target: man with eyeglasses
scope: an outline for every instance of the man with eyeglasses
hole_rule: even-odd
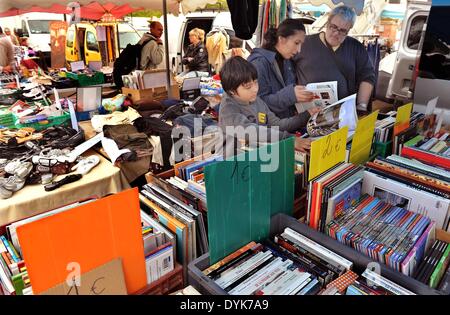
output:
[[[361,42],[347,35],[354,24],[356,19],[356,13],[352,8],[345,6],[338,6],[331,11],[328,20],[325,31],[317,34],[307,36],[300,52],[295,58],[297,78],[299,84],[304,85],[315,82],[338,81],[338,99],[357,93],[357,110],[364,112],[368,111],[368,106],[376,79],[374,69],[367,52],[367,51]]]

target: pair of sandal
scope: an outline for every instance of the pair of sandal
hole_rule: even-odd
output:
[[[38,140],[42,139],[43,135],[40,133],[34,133],[36,129],[29,127],[25,127],[15,131],[8,129],[4,129],[0,130],[0,142],[7,144],[21,144],[27,142],[27,141]]]

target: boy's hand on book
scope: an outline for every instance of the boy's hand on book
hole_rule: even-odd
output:
[[[310,92],[311,91],[306,90],[305,86],[302,86],[298,85],[294,87],[295,95],[298,103],[299,102],[311,102],[314,98],[314,93]]]
[[[311,139],[307,139],[296,137],[295,142],[295,150],[305,153],[310,150],[311,144]]]
[[[308,111],[312,117],[314,114],[315,114],[320,112],[321,110],[321,108],[319,107],[315,107],[308,109]]]

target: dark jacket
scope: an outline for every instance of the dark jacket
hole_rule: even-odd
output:
[[[208,56],[207,50],[202,42],[200,42],[196,45],[190,44],[184,57],[182,60],[182,64],[187,65],[189,71],[202,71],[207,72],[209,71]],[[187,59],[189,57],[195,58],[189,62]]]
[[[285,118],[293,116],[295,113],[295,108],[296,98],[294,88],[296,83],[295,70],[294,66],[291,60],[284,60],[284,75],[282,75],[275,58],[276,52],[261,48],[254,48],[248,59],[256,67],[258,74],[259,91],[258,94],[265,102],[269,106],[270,110],[276,114],[280,118]]]
[[[299,84],[304,85],[317,82],[334,81],[338,81],[338,100],[358,92],[360,83],[367,82],[375,86],[376,82],[375,72],[367,51],[362,43],[352,37],[348,36],[336,51],[334,52],[324,44],[320,38],[320,34],[308,35],[302,45],[301,52],[293,58],[296,66],[296,71]]]

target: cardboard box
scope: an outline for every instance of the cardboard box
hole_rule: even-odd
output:
[[[166,87],[160,87],[145,89],[137,90],[139,89],[132,89],[124,87],[122,89],[122,94],[126,95],[131,99],[133,103],[143,99],[150,100],[155,100],[157,101],[167,99],[169,96]],[[171,88],[171,98],[179,99],[180,95],[179,93],[179,89],[178,85],[173,85],[169,88]]]

